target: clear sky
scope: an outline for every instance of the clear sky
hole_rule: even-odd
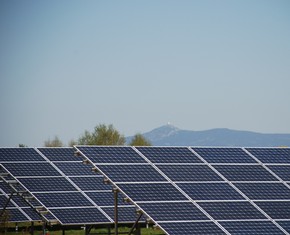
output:
[[[191,0],[101,1],[52,0],[48,1],[30,0],[0,0],[0,146],[16,146],[21,143],[31,146],[42,146],[44,141],[57,135],[65,144],[71,139],[77,139],[86,130],[92,131],[95,126],[101,123],[112,124],[125,136],[148,131],[169,122],[182,129],[195,130],[204,130],[214,128],[226,128],[267,133],[290,133],[290,0]]]

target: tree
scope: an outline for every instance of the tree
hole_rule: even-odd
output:
[[[69,141],[68,144],[69,147],[73,147],[73,146],[78,144],[78,142],[73,139]]]
[[[63,144],[61,140],[56,136],[55,136],[53,140],[51,140],[49,139],[44,142],[44,146],[47,147],[63,147]]]
[[[134,146],[150,146],[152,145],[150,141],[145,138],[142,134],[138,133],[135,135],[134,136],[129,144],[129,145]]]
[[[78,143],[78,144],[83,145],[124,145],[125,143],[125,137],[118,132],[114,127],[112,124],[108,125],[108,126],[104,124],[100,124],[95,127],[93,132],[91,134],[90,132],[86,130],[83,135],[79,138]]]

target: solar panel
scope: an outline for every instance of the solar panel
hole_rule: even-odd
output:
[[[111,185],[107,185],[103,183],[103,177],[87,176],[85,177],[70,177],[70,181],[71,179],[80,189],[84,191],[99,190],[112,190],[112,186]]]
[[[248,151],[260,161],[265,164],[276,163],[290,163],[290,148],[247,148]]]
[[[92,208],[85,207],[87,208],[64,208],[50,209],[50,210],[62,224],[88,224],[105,223],[109,223],[113,222],[109,220],[99,209],[95,207],[90,207]]]
[[[246,201],[229,201],[225,202],[198,202],[199,205],[215,219],[218,220],[234,220],[253,219],[266,219],[266,217],[260,212],[250,203]]]
[[[224,183],[202,183],[198,182],[200,183],[178,183],[177,185],[188,195],[194,200],[196,201],[201,200],[243,200],[244,198],[231,186],[227,183],[223,182]]]
[[[267,165],[268,168],[272,171],[279,177],[283,180],[285,181],[289,181],[290,183],[290,165]]]
[[[290,189],[287,187],[282,183],[236,183],[235,186],[237,187],[252,200],[280,200],[289,199],[290,201]]]
[[[136,212],[136,208],[133,206],[119,206],[118,209],[118,216],[120,223],[131,223],[132,221],[136,221],[138,215]],[[102,207],[102,208],[106,213],[107,214],[112,218],[114,218],[114,207]],[[140,220],[140,222],[145,222],[146,220],[146,219],[143,215]]]
[[[96,147],[92,146],[88,147],[81,147],[81,146],[77,149],[85,155],[89,157],[92,162],[97,163],[146,163],[146,161],[142,158],[131,147],[110,147],[102,146]]]
[[[192,203],[190,202],[163,202],[159,203],[139,203],[140,208],[142,209],[155,218],[156,221],[186,221],[209,220],[209,218],[199,209]]]
[[[290,201],[259,201],[255,203],[272,218],[275,219],[290,219]]]
[[[60,176],[60,173],[51,165],[47,162],[42,162],[40,163],[20,163],[22,164],[16,163],[3,163],[3,165],[13,176],[18,177],[23,176],[27,177],[34,176]]]
[[[88,157],[83,150],[81,154],[93,163],[95,167],[116,186],[139,208],[143,211],[160,227],[168,234],[262,234],[284,234],[285,230],[273,219],[290,219],[289,211],[290,205],[289,188],[269,170],[273,171],[279,176],[275,171],[281,172],[280,165],[271,165],[263,166],[255,157],[248,153],[248,149],[239,148],[169,147],[135,147],[137,161],[132,159],[124,161],[117,158],[122,156],[122,152],[118,153],[118,148],[113,148],[114,156],[108,151],[109,156],[106,161],[106,154],[104,150],[99,158],[97,145],[91,148],[86,145],[85,150],[89,153]],[[160,175],[164,176],[165,181],[160,181]],[[83,148],[76,145],[77,150]],[[141,161],[140,157],[146,161]]]
[[[143,182],[166,181],[166,179],[151,166],[149,165],[102,165],[98,168],[105,174],[109,172],[111,175],[111,179],[116,182]]]
[[[48,160],[53,161],[76,161],[77,159],[78,158],[74,157],[74,150],[71,146],[71,148],[61,147],[57,147],[59,148],[37,148]]]
[[[22,161],[26,162],[35,161],[45,161],[37,152],[34,148],[0,148],[0,161],[1,163],[6,162],[13,162]]]
[[[209,163],[257,163],[256,161],[241,148],[205,148],[200,147],[196,148],[191,148],[197,153],[205,160]]]
[[[98,192],[86,192],[86,195],[95,202],[98,206],[102,207],[107,206],[113,206],[114,204],[114,200],[113,195],[111,191],[102,191]],[[123,203],[123,198],[119,196],[118,199],[118,205],[125,205],[124,201]],[[126,205],[128,205],[127,202]]]
[[[275,177],[268,171],[260,165],[214,165],[214,168],[217,170],[225,177],[230,181],[277,181],[279,180]]]
[[[290,232],[290,221],[278,221],[278,223],[281,227],[282,225],[282,229],[283,227],[289,234]]]
[[[64,177],[60,176],[60,177],[40,178],[18,178],[18,181],[24,185],[30,192],[48,192],[67,191],[76,191],[76,188]]]
[[[92,167],[93,166],[82,164],[79,162],[55,162],[57,163],[53,163],[67,176],[76,176],[91,175],[95,175],[97,174],[91,171]]]
[[[177,234],[204,235],[210,235],[208,234],[220,235],[220,234],[224,235],[225,233],[222,229],[217,226],[212,222],[185,222],[173,223],[165,222],[163,223],[159,223],[160,226],[169,234]]]
[[[237,234],[258,235],[267,235],[265,234],[272,235],[279,235],[286,234],[280,230],[275,224],[270,221],[228,221],[226,222],[221,222],[221,225],[227,229],[231,234]]]
[[[141,152],[144,156],[154,163],[201,163],[203,162],[186,147],[136,147],[137,150]]]
[[[188,200],[185,196],[180,193],[172,184],[166,183],[139,183],[137,184],[118,184],[118,187],[128,195],[132,200],[136,202],[139,201],[177,201]]]
[[[202,182],[211,181],[222,181],[221,177],[212,170],[209,166],[205,165],[158,165],[158,168],[163,172],[173,181],[204,181]]]
[[[80,192],[66,192],[64,193],[35,193],[34,196],[40,200],[44,206],[48,208],[53,207],[80,207],[93,206],[93,204]]]

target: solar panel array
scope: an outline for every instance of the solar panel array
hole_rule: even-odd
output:
[[[110,181],[162,229],[169,235],[179,234],[290,234],[290,148],[218,148],[196,147],[116,147],[94,146],[76,146],[77,150],[89,161]]]
[[[37,200],[32,202],[37,206],[42,205],[49,213],[47,220],[56,220],[63,224],[82,224],[113,223],[112,217],[114,209],[114,203],[112,190],[112,186],[103,183],[103,176],[92,172],[91,166],[83,164],[81,159],[74,157],[74,148],[0,148],[0,162],[4,171],[9,173],[15,179],[19,182],[22,191],[27,191]],[[125,205],[120,196],[119,207],[119,221],[124,222],[134,222],[136,218],[135,205]],[[1,205],[6,203],[1,201]]]

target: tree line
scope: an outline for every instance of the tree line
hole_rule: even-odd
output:
[[[120,134],[120,133],[112,124],[108,125],[104,124],[100,124],[96,126],[95,125],[94,131],[90,132],[86,130],[84,132],[78,139],[79,140],[73,140],[69,141],[68,146],[79,145],[124,145],[126,144],[126,140],[124,135]],[[128,145],[135,146],[150,146],[152,145],[149,140],[146,139],[142,134],[138,133],[134,135],[132,139]],[[49,139],[44,141],[44,146],[47,147],[63,147],[65,146],[62,141],[57,137],[59,136],[55,136],[54,139]]]

